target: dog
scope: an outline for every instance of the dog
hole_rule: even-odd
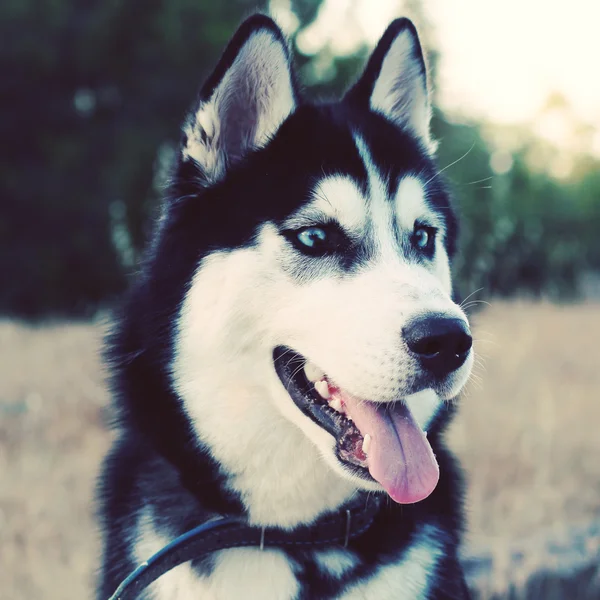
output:
[[[274,548],[240,547],[214,552],[175,567],[152,584],[140,597],[154,600],[319,599],[463,599],[469,597],[458,556],[462,527],[462,481],[460,469],[440,438],[457,396],[469,378],[474,356],[468,318],[453,300],[450,266],[459,229],[447,185],[436,163],[425,61],[415,26],[407,19],[394,20],[378,43],[359,78],[339,102],[313,104],[302,98],[286,39],[269,17],[255,14],[239,27],[187,118],[160,220],[137,279],[118,313],[108,352],[119,419],[119,436],[105,462],[99,490],[105,544],[97,600],[106,600],[132,569],[188,530],[221,515],[237,516],[249,525],[293,533],[301,526],[318,530],[324,516],[344,514],[348,506],[378,498],[381,506],[367,529],[341,543]]]

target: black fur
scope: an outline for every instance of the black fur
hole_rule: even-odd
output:
[[[428,199],[447,224],[446,246],[451,257],[454,252],[457,227],[443,179],[437,175],[436,167],[415,138],[365,108],[364,103],[380,69],[384,53],[402,28],[414,28],[407,20],[398,20],[388,29],[367,66],[364,76],[352,89],[343,103],[317,106],[302,103],[294,82],[299,109],[285,122],[269,144],[230,167],[223,181],[208,187],[200,168],[192,161],[180,161],[176,167],[165,210],[139,276],[117,318],[114,334],[109,341],[108,359],[113,372],[113,386],[120,423],[120,436],[106,462],[100,489],[102,523],[104,530],[104,559],[97,600],[106,600],[132,568],[130,536],[135,517],[145,506],[152,505],[164,531],[174,537],[203,522],[212,513],[244,514],[242,500],[226,488],[227,475],[197,441],[169,380],[173,354],[174,322],[200,258],[218,249],[251,246],[258,224],[269,221],[279,224],[305,201],[316,176],[345,172],[367,187],[367,176],[352,139],[349,127],[363,136],[392,189],[404,174],[414,173],[431,180]],[[449,408],[441,412],[428,435],[440,465],[441,478],[433,494],[418,504],[400,506],[390,501],[367,533],[350,544],[361,558],[359,568],[340,581],[325,578],[317,568],[310,552],[289,550],[290,557],[297,561],[303,599],[334,598],[350,582],[368,576],[376,566],[397,560],[409,546],[417,525],[432,523],[444,532],[444,553],[430,597],[435,600],[467,598],[457,553],[462,525],[462,482],[456,464],[439,437],[452,412]],[[254,16],[241,26],[200,95],[200,99],[208,98],[250,34],[265,27],[281,40],[279,28],[265,16]],[[339,259],[343,268],[350,271],[365,258],[366,249],[352,248]],[[211,571],[210,559],[195,565],[199,572]]]

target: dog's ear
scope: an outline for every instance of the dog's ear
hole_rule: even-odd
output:
[[[253,15],[242,24],[230,42],[215,70],[204,86],[195,109],[184,125],[181,153],[182,161],[196,161],[208,183],[213,183],[222,178],[228,166],[236,162],[250,150],[264,145],[295,108],[297,103],[295,82],[291,66],[288,47],[281,31],[271,19],[263,15]]]
[[[429,131],[431,112],[427,81],[426,67],[416,28],[409,19],[403,18],[394,21],[387,29],[372,54],[361,77],[346,95],[345,102],[381,113],[388,119],[403,128],[408,128],[422,140],[432,151],[435,149]]]

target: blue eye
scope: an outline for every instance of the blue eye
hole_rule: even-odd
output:
[[[415,247],[421,250],[432,250],[436,232],[435,228],[417,224],[414,229],[412,238],[413,244]]]
[[[350,242],[339,226],[334,223],[327,223],[320,226],[308,226],[295,229],[288,229],[281,232],[296,250],[308,256],[315,257],[321,257],[327,255],[341,254],[349,249]]]
[[[315,249],[327,240],[327,234],[322,228],[316,227],[308,227],[297,232],[297,238],[300,243],[310,249]]]

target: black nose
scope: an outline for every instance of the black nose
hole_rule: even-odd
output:
[[[419,358],[423,367],[437,377],[444,377],[461,366],[465,361],[472,345],[472,339],[468,326],[463,320],[456,318],[450,318],[439,315],[428,315],[417,319],[409,323],[403,330],[404,338],[411,352]]]

